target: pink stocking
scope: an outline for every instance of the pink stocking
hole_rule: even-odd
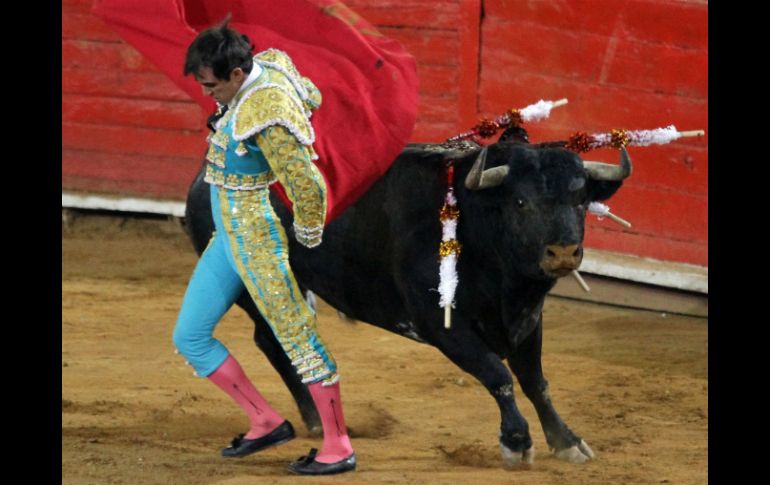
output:
[[[267,402],[256,389],[246,376],[242,368],[231,354],[208,378],[234,399],[239,406],[245,411],[250,421],[250,431],[245,435],[245,439],[252,439],[264,436],[279,426],[284,420]]]
[[[334,463],[349,457],[353,451],[345,424],[340,396],[340,386],[339,381],[333,385],[324,387],[320,381],[308,386],[321,419],[324,433],[324,438],[322,448],[317,455],[316,461],[323,463]]]

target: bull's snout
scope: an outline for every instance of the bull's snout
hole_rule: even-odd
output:
[[[546,273],[561,277],[566,275],[579,267],[582,261],[583,249],[581,245],[575,244],[570,245],[550,245],[546,247],[540,266]]]

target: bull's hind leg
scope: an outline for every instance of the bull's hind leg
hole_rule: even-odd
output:
[[[322,430],[320,418],[306,385],[301,383],[301,379],[267,323],[258,310],[248,293],[245,290],[235,303],[244,309],[255,323],[254,340],[257,346],[264,354],[283,380],[296,402],[304,423],[312,435],[320,435]]]
[[[499,439],[503,458],[507,465],[516,466],[525,463],[532,463],[534,459],[534,449],[527,422],[517,408],[512,390],[512,376],[499,357],[463,322],[455,313],[451,330],[438,332],[434,337],[436,347],[453,362],[481,382],[498,404],[501,415],[501,427]]]
[[[541,363],[542,331],[542,315],[541,313],[537,327],[526,339],[521,342],[508,358],[509,364],[525,394],[533,404],[539,417],[549,447],[559,459],[575,463],[582,463],[593,458],[594,454],[590,447],[565,424],[554,408],[548,392],[548,384],[543,374]]]

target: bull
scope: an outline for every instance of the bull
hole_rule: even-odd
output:
[[[555,410],[541,366],[542,313],[545,296],[560,277],[579,267],[582,259],[585,215],[589,202],[609,199],[631,173],[631,160],[622,148],[620,165],[583,161],[578,155],[554,144],[529,144],[522,129],[517,133],[505,133],[498,142],[483,148],[474,144],[448,146],[417,143],[406,147],[387,172],[359,200],[325,228],[322,245],[311,250],[294,241],[291,212],[273,195],[272,202],[290,238],[290,263],[300,285],[316,294],[346,316],[433,346],[463,370],[479,380],[496,402],[502,415],[499,440],[504,461],[509,464],[533,463],[534,451],[528,424],[517,408],[511,372],[503,365],[505,360],[537,412],[549,448],[559,459],[580,463],[595,457],[587,443],[567,426]],[[438,249],[442,231],[438,217],[446,191],[446,162],[455,164],[454,191],[460,213],[456,236],[463,248],[457,264],[459,279],[450,329],[445,329],[443,312],[438,303],[439,265]],[[246,291],[237,302],[255,322],[254,339],[289,388],[310,431],[320,431],[320,423],[311,398]],[[201,171],[189,190],[186,212],[186,227],[199,254],[204,250],[213,230],[207,185]]]

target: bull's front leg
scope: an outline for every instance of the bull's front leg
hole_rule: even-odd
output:
[[[501,415],[501,424],[499,440],[503,459],[508,466],[516,466],[522,463],[532,463],[534,458],[534,449],[527,422],[516,406],[512,388],[512,376],[502,361],[469,326],[467,321],[455,312],[452,327],[448,330],[440,329],[434,337],[434,345],[455,364],[481,382],[498,404]],[[434,320],[438,325],[443,320],[440,316]]]
[[[540,420],[549,447],[554,453],[557,458],[574,463],[582,463],[594,458],[594,454],[590,447],[565,424],[554,408],[548,392],[548,383],[544,377],[541,364],[542,332],[542,314],[540,312],[536,328],[525,338],[521,341],[508,357],[509,364],[525,394],[533,404]]]

